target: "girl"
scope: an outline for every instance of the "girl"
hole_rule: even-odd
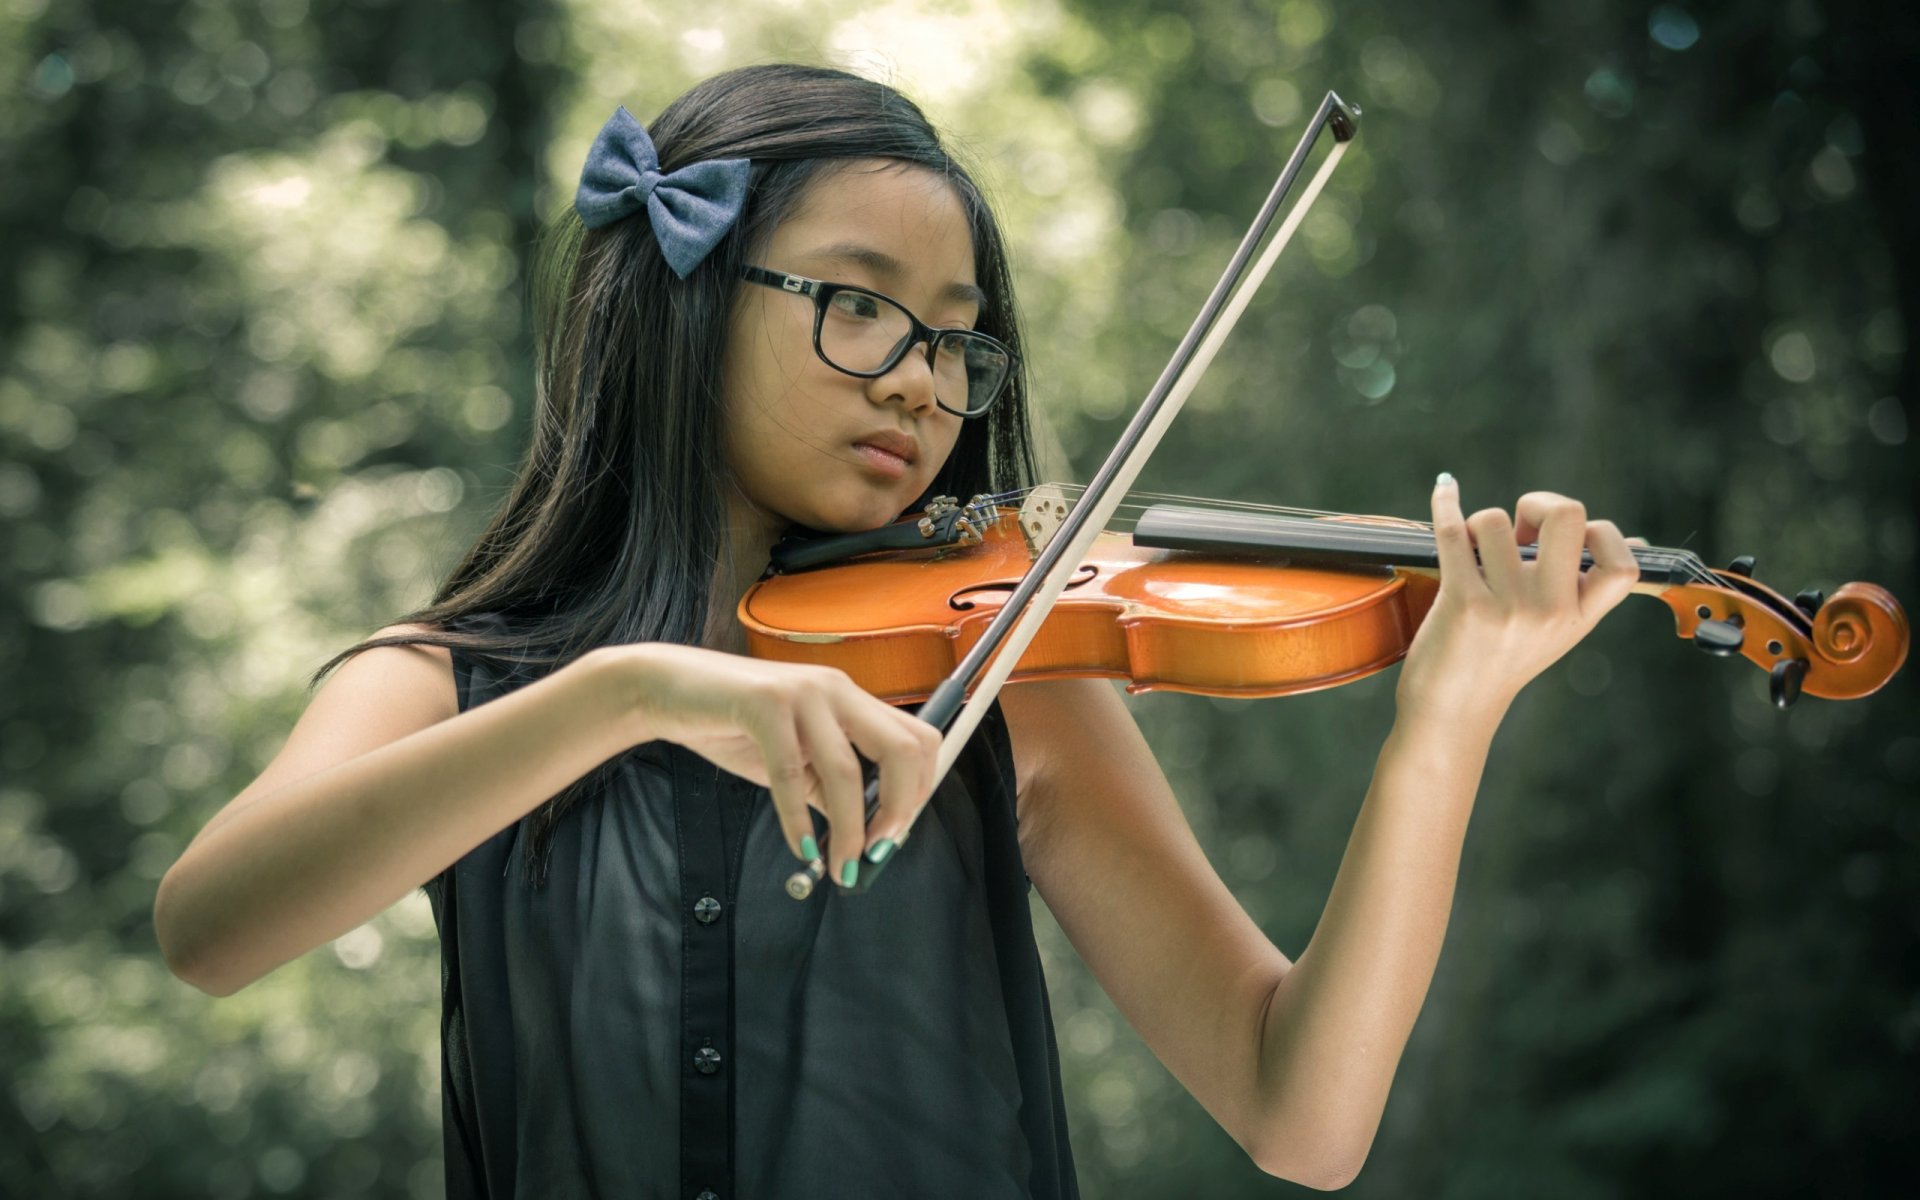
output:
[[[1073,1196],[1076,1192],[1046,993],[1028,921],[1029,880],[1144,1040],[1264,1171],[1322,1189],[1345,1185],[1363,1163],[1439,951],[1465,828],[1491,735],[1515,693],[1622,599],[1638,571],[1615,526],[1548,492],[1464,518],[1447,475],[1432,493],[1444,580],[1396,684],[1397,714],[1312,946],[1294,964],[1259,931],[1208,864],[1127,710],[1108,683],[1075,679],[1010,687],[948,780],[933,779],[934,733],[830,670],[746,660],[732,612],[783,532],[872,529],[940,494],[1008,491],[1032,481],[1020,344],[1004,244],[990,209],[915,106],[890,88],[835,71],[770,65],[701,83],[644,128],[620,109],[595,141],[576,202],[548,237],[538,284],[539,411],[531,449],[505,505],[427,607],[347,651],[269,767],[207,825],[160,885],[155,924],[172,970],[222,997],[358,925],[425,882],[442,936],[446,1167],[453,1196]],[[814,812],[830,831],[828,875],[844,887],[892,856],[884,886],[794,903],[779,884],[818,853]],[[881,806],[865,823],[857,752],[878,764]]]

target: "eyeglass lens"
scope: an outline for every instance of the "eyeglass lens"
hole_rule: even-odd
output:
[[[835,292],[825,304],[819,332],[821,351],[830,363],[845,370],[868,373],[881,369],[905,340],[913,336],[913,320],[906,310],[878,295],[845,290]],[[932,365],[935,395],[942,404],[966,412],[982,411],[997,397],[1010,367],[1009,355],[995,343],[964,331],[937,331]]]

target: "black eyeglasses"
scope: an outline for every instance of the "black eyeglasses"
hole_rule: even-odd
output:
[[[819,280],[748,265],[740,271],[743,280],[813,299],[815,308],[814,349],[823,362],[841,372],[860,378],[874,378],[890,372],[913,347],[925,341],[934,383],[934,399],[941,409],[968,418],[984,415],[1003,392],[1013,370],[1016,355],[1000,341],[977,331],[928,327],[895,299],[865,288]]]

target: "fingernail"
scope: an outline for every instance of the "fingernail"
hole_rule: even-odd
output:
[[[896,844],[892,840],[883,838],[876,842],[868,849],[866,857],[871,863],[878,864],[883,862],[894,849]]]
[[[803,861],[811,861],[820,857],[816,839],[810,834],[802,837],[800,855]]]
[[[1455,481],[1451,474],[1443,471],[1438,474],[1436,481],[1436,487],[1454,484]]]
[[[854,887],[858,874],[859,862],[857,858],[848,860],[842,869],[842,882],[845,887]]]

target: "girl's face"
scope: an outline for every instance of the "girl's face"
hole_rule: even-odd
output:
[[[757,521],[840,532],[874,528],[893,520],[928,487],[957,441],[961,419],[935,405],[931,370],[922,343],[883,376],[867,380],[842,373],[821,360],[813,348],[814,299],[743,282],[738,291],[724,367],[725,458],[736,488],[731,501],[747,500]],[[777,227],[753,263],[772,270],[873,289],[897,300],[931,327],[972,328],[978,319],[982,297],[975,280],[973,247],[964,209],[952,186],[931,170],[885,160],[855,160],[812,181],[793,215]]]

